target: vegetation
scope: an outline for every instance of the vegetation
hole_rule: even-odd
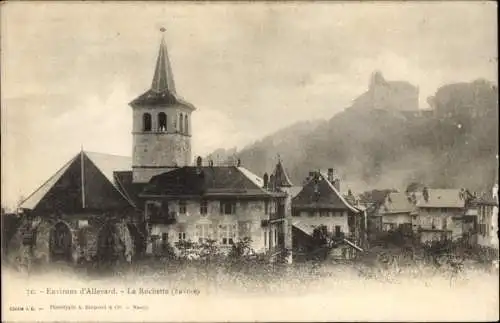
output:
[[[304,122],[279,131],[247,147],[236,154],[247,167],[258,174],[263,174],[274,167],[276,151],[281,154],[293,183],[300,185],[311,169],[325,169],[332,166],[338,169],[354,190],[361,191],[368,187],[389,187],[404,190],[411,183],[416,181],[439,187],[466,187],[475,191],[490,190],[494,180],[498,162],[495,156],[498,152],[498,95],[497,86],[481,79],[475,82],[451,84],[441,87],[429,101],[433,109],[431,115],[413,116],[390,110],[374,110],[367,106],[359,106],[348,108],[327,121],[310,123]]]

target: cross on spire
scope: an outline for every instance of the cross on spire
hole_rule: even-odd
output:
[[[169,91],[172,95],[176,93],[174,80],[165,40],[164,35],[166,30],[163,26],[159,29],[162,33],[162,38],[156,65],[152,83],[151,88],[154,92],[164,92]]]

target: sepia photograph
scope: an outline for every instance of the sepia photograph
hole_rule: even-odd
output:
[[[0,5],[2,322],[146,322],[481,321],[499,321],[499,255],[498,214],[499,141],[497,3],[492,1],[178,1],[2,1]]]

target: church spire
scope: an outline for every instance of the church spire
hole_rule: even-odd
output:
[[[278,154],[278,163],[277,163],[274,171],[274,175],[276,186],[283,187],[289,187],[293,186],[283,166],[281,159],[281,158]]]
[[[155,92],[164,92],[169,91],[172,95],[176,93],[175,85],[173,75],[169,58],[166,44],[164,36],[165,28],[161,28],[160,30],[162,33],[162,38],[161,42],[158,56],[155,70],[151,87],[151,90]]]

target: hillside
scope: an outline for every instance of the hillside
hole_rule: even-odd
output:
[[[294,184],[300,184],[311,169],[334,167],[343,179],[342,191],[348,188],[358,192],[376,188],[389,188],[404,189],[410,182],[418,182],[437,187],[467,187],[473,190],[489,190],[497,177],[498,131],[498,99],[497,86],[481,79],[470,83],[459,83],[442,86],[428,101],[433,111],[404,111],[392,108],[390,97],[384,97],[383,104],[370,102],[364,93],[364,100],[355,100],[356,104],[326,121],[297,124],[275,133],[251,145],[236,153],[246,167],[258,174],[271,171],[276,161],[277,153],[281,156]]]

